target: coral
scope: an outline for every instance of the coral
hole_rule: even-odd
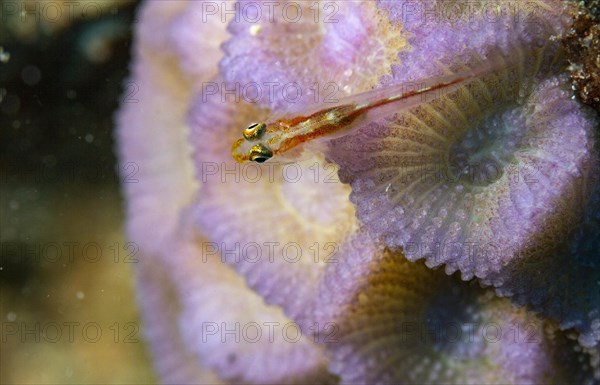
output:
[[[342,96],[367,90],[377,85],[379,77],[389,72],[391,64],[397,62],[397,52],[408,48],[400,26],[391,24],[385,12],[380,10],[370,1],[323,3],[296,2],[284,1],[276,4],[276,9],[271,12],[268,3],[256,2],[240,2],[237,17],[227,26],[233,37],[224,46],[225,58],[220,62],[221,73],[230,85],[241,85],[256,84],[262,89],[262,97],[251,96],[262,107],[291,110],[301,108],[310,103],[327,103]],[[245,8],[245,3],[261,7],[259,14],[264,16],[256,23],[253,16],[244,17],[252,8]],[[286,6],[297,7],[300,18],[289,16],[283,10]]]
[[[369,239],[367,234],[362,232],[342,250],[343,257],[339,264],[328,269],[320,294],[319,322],[322,327],[321,340],[327,345],[331,358],[330,370],[340,375],[342,383],[379,383],[435,384],[439,383],[480,384],[533,383],[558,384],[571,382],[593,384],[589,355],[578,349],[576,343],[559,333],[556,326],[524,310],[512,306],[508,300],[494,297],[493,293],[463,282],[458,277],[445,275],[442,271],[429,269],[420,263],[411,263],[400,254],[395,254]]]
[[[597,119],[592,112],[572,99],[569,82],[562,72],[567,65],[560,59],[561,45],[553,36],[567,29],[550,7],[548,12],[531,12],[535,22],[517,23],[508,16],[482,28],[475,18],[447,25],[443,22],[406,24],[406,29],[415,35],[410,41],[416,49],[400,54],[403,64],[394,70],[394,77],[389,82],[405,82],[477,65],[480,56],[493,58],[498,49],[503,57],[514,58],[493,75],[442,94],[431,102],[366,126],[359,133],[331,141],[329,159],[340,165],[340,180],[352,185],[351,200],[357,205],[357,217],[391,249],[402,249],[409,260],[425,259],[428,267],[444,265],[448,275],[458,270],[465,281],[477,276],[486,284],[493,284],[503,296],[514,296],[517,303],[528,304],[561,322],[566,327],[578,327],[588,346],[597,343],[598,301],[597,270],[585,267],[598,257],[591,255],[582,259],[561,251],[572,229],[576,228],[587,202],[600,166],[593,152]],[[564,263],[574,266],[570,277],[548,285],[548,279],[563,273]],[[580,293],[569,307],[562,293]],[[398,15],[392,10],[392,16],[405,20],[409,15]],[[540,277],[538,284],[532,282],[532,276]],[[555,254],[562,255],[561,259],[549,258]],[[436,60],[431,60],[431,52],[436,52]],[[584,185],[581,178],[593,181]]]
[[[575,21],[564,41],[568,53],[569,69],[573,83],[577,95],[582,102],[600,109],[600,2],[596,0],[591,0],[586,8],[582,7],[577,14]]]
[[[426,1],[328,2],[285,2],[277,5],[247,1],[214,3],[148,1],[142,8],[131,81],[138,86],[137,103],[125,104],[117,117],[120,161],[124,171],[134,171],[138,183],[125,184],[128,237],[140,246],[137,284],[147,335],[160,376],[167,383],[229,382],[234,383],[373,383],[591,383],[598,378],[598,202],[596,116],[572,96],[560,39],[569,29],[577,9],[573,3],[550,0],[528,2],[528,8],[496,1]],[[495,70],[469,80],[408,111],[368,123],[354,134],[332,140],[323,154],[310,154],[297,163],[238,164],[231,157],[231,145],[248,124],[279,114],[293,114],[343,96],[485,66],[491,62]],[[300,337],[292,341],[278,334],[272,339],[266,325],[293,326]],[[295,20],[281,6],[300,7],[303,16]],[[442,338],[448,333],[460,330],[461,338]],[[503,336],[494,340],[497,325]],[[526,339],[531,328],[536,338]]]
[[[137,279],[148,338],[160,377],[164,383],[211,383],[219,377],[234,382],[279,383],[312,379],[316,382],[329,382],[331,378],[326,369],[326,360],[320,348],[306,338],[290,341],[282,339],[281,328],[290,324],[293,332],[297,326],[277,308],[265,305],[262,298],[248,288],[243,280],[210,250],[214,242],[198,237],[187,215],[200,183],[194,177],[193,148],[188,141],[191,130],[186,121],[186,110],[193,90],[202,89],[202,84],[209,81],[216,71],[220,54],[218,44],[205,46],[204,59],[213,61],[213,68],[194,65],[185,49],[171,42],[178,34],[157,34],[156,30],[177,31],[187,9],[197,10],[195,3],[157,1],[147,3],[142,10],[142,17],[147,23],[141,23],[138,30],[132,82],[138,86],[137,103],[125,104],[118,117],[121,163],[134,183],[126,184],[125,192],[128,198],[128,233],[130,240],[139,245],[142,262],[137,268]],[[223,342],[221,330],[252,330],[255,322],[263,333],[261,342],[242,340],[235,333]],[[278,329],[278,338],[270,339],[264,323]],[[231,305],[229,312],[224,312],[220,305],[227,302]],[[223,24],[200,24],[210,29]],[[217,327],[218,333],[212,334],[210,327]],[[279,357],[280,361],[272,361],[273,356]],[[201,186],[207,192],[209,186]],[[230,301],[239,301],[236,306]]]
[[[191,140],[195,147],[197,178],[203,182],[201,192],[190,214],[199,231],[213,241],[213,257],[235,266],[251,287],[264,296],[267,302],[282,306],[288,315],[298,320],[301,313],[305,313],[327,258],[356,226],[353,206],[348,202],[349,188],[339,183],[334,166],[325,168],[314,159],[299,164],[249,165],[241,166],[232,159],[230,151],[232,142],[245,122],[256,120],[259,111],[250,104],[223,103],[220,94],[210,95],[202,94],[197,97],[190,113]],[[205,143],[211,143],[210,149]],[[220,124],[214,125],[216,119]]]
[[[592,347],[598,344],[600,336],[600,263],[598,252],[600,248],[600,188],[597,171],[584,170],[577,186],[579,191],[583,196],[572,198],[584,204],[572,213],[573,221],[580,221],[567,232],[566,240],[553,250],[543,247],[544,240],[539,241],[540,246],[534,248],[513,262],[503,267],[501,271],[488,277],[484,282],[493,284],[500,295],[513,297],[515,302],[521,305],[527,305],[544,315],[559,320],[563,329],[574,328],[582,332],[578,340],[583,346]],[[597,165],[598,159],[592,160]]]

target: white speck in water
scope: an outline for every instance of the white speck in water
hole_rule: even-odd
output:
[[[88,143],[92,143],[94,139],[94,136],[91,134],[87,134],[85,137],[85,141]]]
[[[262,27],[262,25],[257,24],[253,24],[249,29],[249,31],[252,36],[256,36],[261,31]]]
[[[68,99],[75,99],[77,96],[77,94],[75,90],[71,89],[67,91],[66,95]]]
[[[17,316],[16,317],[16,313],[12,312],[9,312],[7,315],[7,319],[10,323],[11,322],[15,321]]]
[[[18,129],[21,127],[21,123],[20,120],[14,120],[12,124],[13,128]]]
[[[78,291],[76,294],[76,298],[80,300],[84,299],[85,298],[85,294],[81,291]]]
[[[8,62],[10,59],[10,53],[5,51],[4,52],[4,47],[0,46],[0,62],[3,63],[8,63]]]
[[[11,200],[13,201],[10,201],[9,206],[11,210],[18,210],[19,208],[19,202],[15,200]]]

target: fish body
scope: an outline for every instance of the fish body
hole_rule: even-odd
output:
[[[401,112],[416,105],[429,102],[467,84],[478,76],[494,71],[494,61],[487,61],[476,70],[471,69],[461,72],[443,76],[438,76],[415,83],[394,85],[354,95],[343,99],[331,106],[287,117],[271,120],[264,123],[254,123],[245,130],[243,137],[235,141],[232,147],[233,158],[240,163],[251,161],[261,163],[273,157],[286,155],[305,143],[313,141],[325,141],[350,134],[367,122],[379,119],[392,114]]]

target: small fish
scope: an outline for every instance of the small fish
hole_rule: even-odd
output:
[[[471,69],[461,72],[432,78],[415,83],[389,86],[347,97],[327,108],[321,106],[314,111],[307,111],[296,116],[273,119],[266,122],[253,123],[243,131],[243,137],[235,141],[232,147],[233,158],[240,163],[251,161],[262,163],[276,156],[284,157],[297,154],[301,144],[317,141],[321,142],[347,135],[371,121],[377,120],[420,104],[432,101],[443,92],[449,92],[457,87],[463,86],[483,75],[490,73],[496,68],[495,60],[487,60],[475,70]],[[506,61],[500,60],[505,65]]]

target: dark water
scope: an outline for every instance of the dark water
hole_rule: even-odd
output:
[[[0,188],[0,383],[150,383],[154,380],[136,308],[131,272],[137,256],[124,239],[122,203],[117,175],[113,133],[114,115],[122,97],[124,80],[127,75],[137,2],[81,1],[68,4],[58,1],[3,1],[0,5]]]

